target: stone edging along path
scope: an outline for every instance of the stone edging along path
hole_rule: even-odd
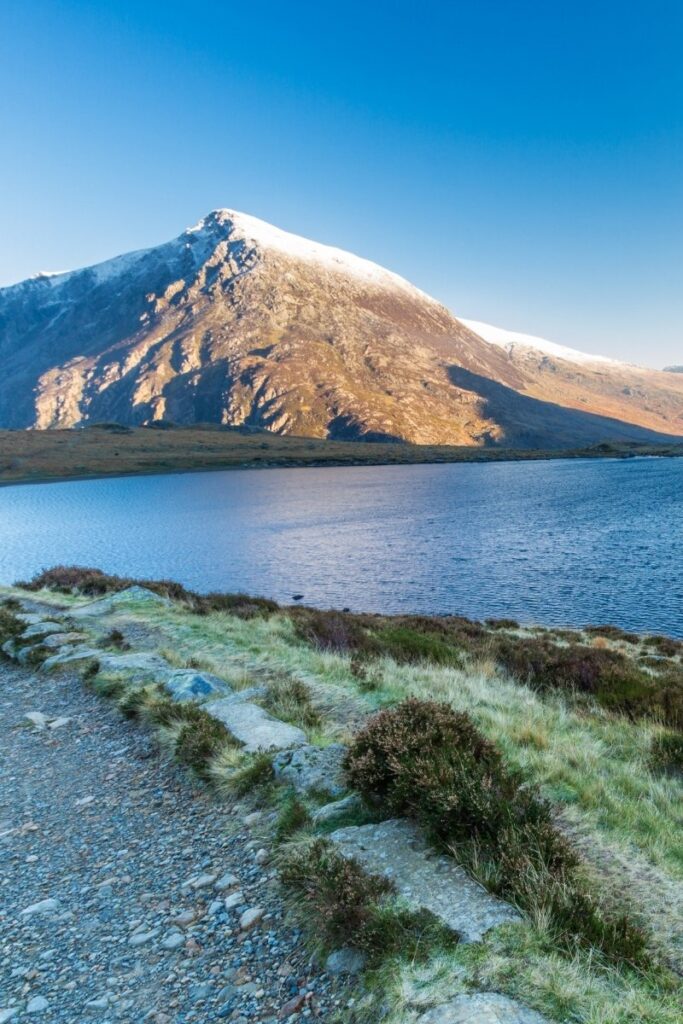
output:
[[[31,652],[40,646],[46,654],[40,670],[44,672],[67,669],[86,671],[96,660],[100,671],[114,674],[132,686],[159,684],[174,701],[198,703],[209,716],[221,722],[245,752],[269,751],[273,756],[274,779],[300,793],[326,794],[330,800],[313,814],[314,824],[332,821],[359,805],[359,796],[348,791],[342,768],[345,749],[340,743],[320,748],[309,743],[303,730],[274,717],[253,700],[264,692],[256,688],[235,691],[223,678],[201,671],[175,668],[155,651],[108,652],[96,647],[93,627],[130,602],[172,603],[167,599],[137,585],[126,590],[73,608],[48,618],[39,612],[27,610],[16,613],[27,625],[22,636],[3,645],[3,652],[20,663],[31,664]],[[325,835],[343,857],[357,861],[367,874],[388,878],[408,909],[429,913],[464,942],[479,942],[488,931],[502,923],[520,919],[517,910],[488,893],[451,859],[431,850],[415,824],[401,819],[376,824],[342,827]],[[484,1024],[543,1024],[542,1016],[497,993],[462,994],[450,1003],[430,1009],[419,1017],[420,1024],[452,1024],[474,1020]]]

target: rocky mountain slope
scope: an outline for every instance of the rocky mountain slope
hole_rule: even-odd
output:
[[[274,432],[333,438],[402,439],[421,444],[507,444],[519,446],[570,446],[604,440],[655,440],[658,435],[683,436],[683,377],[603,361],[571,362],[563,354],[496,342],[482,335],[483,325],[469,325],[398,276],[355,256],[288,234],[252,217],[219,209],[169,243],[66,274],[41,275],[0,291],[0,426],[50,428],[113,420],[133,425],[164,418],[180,423],[206,422],[261,427]]]

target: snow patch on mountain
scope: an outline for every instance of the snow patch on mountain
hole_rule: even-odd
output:
[[[484,340],[509,351],[516,347],[535,350],[566,361],[582,364],[591,364],[600,363],[616,365],[623,365],[617,360],[602,356],[588,354],[575,349],[557,344],[543,338],[518,332],[511,331],[482,322],[459,317],[460,322]]]

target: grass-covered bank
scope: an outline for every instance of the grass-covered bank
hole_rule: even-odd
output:
[[[513,461],[566,458],[629,458],[637,455],[671,457],[683,455],[683,441],[660,444],[630,443],[604,443],[580,449],[537,450],[460,446],[417,446],[398,442],[336,441],[315,438],[274,435],[265,431],[246,432],[216,426],[176,427],[164,423],[141,428],[131,428],[113,424],[95,424],[91,427],[57,430],[0,430],[0,484],[6,484],[136,474],[151,474],[239,468],[414,464],[422,463]]]
[[[414,933],[411,924],[388,914],[370,919],[368,935],[386,938],[387,955],[376,960],[370,979],[388,995],[391,1022],[413,1021],[419,1009],[468,988],[497,988],[546,1013],[551,1020],[614,1024],[679,1021],[680,917],[683,870],[679,721],[676,710],[681,688],[681,644],[664,638],[641,638],[603,627],[584,631],[526,630],[511,622],[471,623],[464,620],[402,619],[288,609],[242,597],[210,596],[201,599],[165,582],[155,589],[174,598],[170,605],[132,604],[108,617],[101,644],[114,647],[131,627],[175,664],[203,667],[239,688],[263,686],[266,706],[304,729],[311,741],[322,744],[340,740],[353,745],[374,712],[393,709],[408,699],[429,700],[472,723],[484,743],[472,761],[446,766],[458,795],[467,781],[475,796],[498,762],[526,794],[533,789],[549,809],[549,819],[531,809],[496,820],[494,804],[467,803],[467,821],[488,823],[493,831],[481,836],[479,864],[453,828],[454,801],[449,797],[448,833],[444,835],[441,799],[448,791],[444,774],[418,791],[431,794],[428,811],[439,815],[436,832],[487,884],[494,885],[491,854],[502,830],[546,820],[581,862],[582,878],[608,909],[624,909],[646,937],[647,959],[615,955],[599,943],[560,941],[555,911],[528,907],[524,924],[501,926],[475,945],[445,945],[436,934]],[[226,790],[255,791],[278,808],[283,857],[325,837],[311,822],[312,805],[273,786],[267,757],[246,758],[212,729],[197,730],[155,692],[117,693],[114,681],[94,678],[93,684],[121,699],[124,711],[152,722],[179,758]],[[130,583],[95,574],[61,570],[36,581],[37,591],[6,591],[7,598],[27,594],[67,608],[83,602],[82,589],[94,597]],[[421,817],[425,812],[396,793],[391,782],[391,808]],[[436,745],[427,764],[439,762],[438,750],[458,748],[468,737]],[[413,775],[400,782],[404,795],[417,789]],[[315,896],[305,882],[298,898],[306,902]],[[501,792],[511,799],[518,790],[503,780]],[[392,735],[379,746],[391,753],[395,739]],[[620,694],[618,702],[605,699],[610,687]],[[367,792],[377,791],[377,765]],[[5,610],[6,628],[11,631],[11,607]],[[379,891],[372,898],[386,910]],[[325,877],[337,878],[333,864]]]

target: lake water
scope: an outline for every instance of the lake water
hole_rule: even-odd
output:
[[[640,459],[627,460],[287,469],[134,477],[0,488],[0,581],[8,583],[58,563],[90,565],[129,576],[173,578],[197,590],[241,590],[290,603],[293,594],[302,593],[306,604],[384,612],[458,613],[477,618],[507,616],[550,624],[613,623],[629,629],[683,635],[683,459]]]

